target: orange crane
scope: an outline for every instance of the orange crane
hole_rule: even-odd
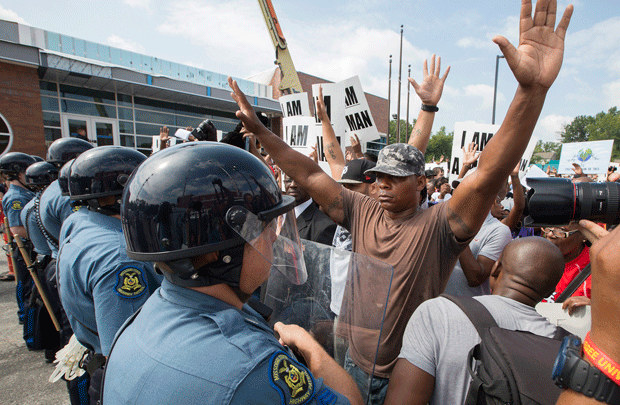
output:
[[[279,66],[282,76],[279,87],[279,91],[293,93],[302,92],[303,90],[287,45],[286,39],[284,37],[271,0],[258,0],[260,6],[269,32],[276,50],[276,59],[275,63]]]

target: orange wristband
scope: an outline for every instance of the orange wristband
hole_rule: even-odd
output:
[[[620,365],[610,358],[593,343],[590,337],[590,333],[588,332],[583,343],[583,352],[586,358],[597,368],[618,385],[620,385]]]

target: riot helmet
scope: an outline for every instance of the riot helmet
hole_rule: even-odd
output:
[[[90,209],[101,210],[97,199],[110,196],[120,196],[129,177],[135,169],[146,159],[145,155],[133,149],[120,146],[103,146],[86,151],[76,158],[70,167],[69,184],[69,193],[71,200],[84,202]],[[118,213],[121,207],[117,204],[105,207],[111,209]]]
[[[94,148],[92,144],[84,140],[76,138],[61,138],[54,141],[49,147],[47,153],[47,161],[60,167],[70,160],[75,158],[85,151]]]
[[[25,173],[26,169],[32,164],[35,163],[35,159],[29,155],[24,153],[18,152],[11,152],[6,154],[0,158],[0,174],[4,175],[9,181],[15,180],[19,180],[19,173]]]
[[[69,196],[69,179],[71,166],[75,159],[71,159],[62,166],[59,172],[58,177],[58,182],[62,197],[63,196]]]
[[[27,168],[25,174],[25,182],[27,186],[34,190],[38,190],[47,186],[57,179],[59,171],[57,167],[50,163],[43,161],[35,162]]]
[[[36,162],[41,162],[45,161],[44,159],[36,155],[31,155],[31,157],[35,159]]]
[[[278,245],[297,261],[302,258],[297,231],[294,215],[286,215],[288,228],[275,219],[294,208],[294,198],[283,196],[269,168],[257,158],[243,150],[223,143],[194,142],[176,145],[154,154],[135,171],[126,186],[122,201],[122,221],[129,257],[136,260],[166,263],[172,272],[163,272],[170,282],[187,287],[196,287],[225,283],[234,288],[238,287],[246,242],[255,247],[268,230],[274,230],[268,248],[258,252],[278,269],[277,259],[285,256],[276,251],[277,240],[283,239]],[[189,259],[213,252],[219,252],[217,260],[197,269]],[[293,263],[298,278],[306,281],[304,261]],[[276,226],[280,235],[274,238]]]

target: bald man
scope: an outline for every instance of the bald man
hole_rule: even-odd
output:
[[[409,321],[404,335],[402,349],[390,380],[385,404],[463,404],[470,381],[466,361],[468,353],[481,340],[475,328],[467,316],[452,302],[442,297],[424,301],[416,310]],[[545,239],[538,237],[528,237],[515,240],[508,244],[491,270],[490,284],[492,295],[474,297],[487,308],[500,327],[511,330],[521,330],[547,337],[554,337],[557,328],[536,312],[534,306],[553,291],[564,270],[564,257],[557,247]]]

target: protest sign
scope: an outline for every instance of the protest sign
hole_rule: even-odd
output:
[[[433,162],[429,163],[426,163],[425,166],[425,170],[432,170],[437,167],[441,167],[444,171],[444,177],[448,177],[449,168],[448,167],[448,162],[436,163],[431,163]]]
[[[614,140],[604,140],[602,141],[579,142],[573,143],[563,143],[562,148],[558,171],[559,174],[574,174],[572,163],[576,163],[580,165],[584,174],[593,174],[606,173],[610,162]]]
[[[457,179],[463,164],[463,153],[462,148],[472,142],[478,144],[478,151],[482,152],[487,143],[491,140],[493,136],[499,128],[499,125],[483,124],[468,122],[457,122],[455,125],[453,142],[452,155],[449,167],[450,167],[449,180],[451,182]],[[470,170],[471,171],[477,167],[477,162],[475,162]]]
[[[346,131],[345,128],[346,123],[345,118],[345,100],[343,82],[333,83],[313,84],[312,88],[315,111],[316,113],[316,101],[319,95],[319,86],[322,86],[325,107],[332,126],[337,137],[342,137]],[[315,113],[315,124],[318,134],[322,133],[321,128],[322,124]],[[344,151],[345,145],[340,144]]]
[[[284,118],[288,117],[301,116],[311,116],[308,98],[308,94],[304,92],[305,93],[296,93],[280,97],[278,101],[280,102],[282,112]]]
[[[369,141],[375,140],[379,138],[379,134],[372,115],[358,76],[341,81],[344,89],[345,109],[346,132],[351,133],[355,132],[360,140]]]

